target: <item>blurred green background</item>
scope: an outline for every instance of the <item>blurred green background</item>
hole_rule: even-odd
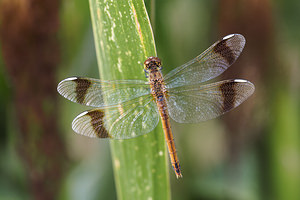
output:
[[[240,33],[246,37],[246,46],[238,61],[218,79],[237,78],[247,79],[256,85],[255,94],[241,106],[220,118],[198,124],[185,125],[172,123],[184,178],[177,181],[170,166],[172,199],[237,200],[283,199],[288,200],[300,199],[300,22],[300,2],[296,0],[285,1],[251,0],[246,1],[232,0],[217,1],[213,0],[166,0],[153,2],[147,1],[159,56],[163,62],[165,73],[195,57],[217,40],[231,33]],[[56,90],[57,82],[72,75],[98,78],[98,71],[88,1],[75,0],[53,1],[37,1],[1,0],[0,5],[0,112],[0,199],[116,199],[116,195],[108,141],[91,139],[74,134],[71,128],[71,120],[87,107],[72,103],[59,96]]]

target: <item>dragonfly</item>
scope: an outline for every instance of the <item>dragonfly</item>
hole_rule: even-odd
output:
[[[161,73],[162,65],[161,60],[157,57],[150,57],[144,61],[144,69],[147,80],[102,80],[90,78],[72,77],[62,80],[58,85],[57,90],[64,97],[74,102],[85,105],[95,107],[78,115],[72,122],[72,129],[79,134],[95,138],[124,139],[129,139],[149,133],[156,127],[161,119],[163,129],[171,163],[177,178],[182,177],[182,174],[175,146],[170,122],[170,118],[179,123],[196,123],[215,118],[229,111],[238,106],[250,96],[252,95],[255,89],[254,85],[249,81],[241,79],[233,79],[210,83],[208,81],[218,76],[234,63],[241,53],[245,45],[245,37],[239,34],[231,34],[226,36],[212,45],[201,54],[190,61],[174,69],[164,76]]]

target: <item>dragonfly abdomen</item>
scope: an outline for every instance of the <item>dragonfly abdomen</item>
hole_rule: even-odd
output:
[[[166,141],[170,158],[172,166],[175,172],[177,178],[183,177],[182,176],[179,161],[177,156],[177,152],[175,146],[174,140],[171,128],[169,116],[168,109],[166,101],[167,92],[161,71],[159,69],[158,71],[156,67],[151,66],[152,70],[149,71],[149,81],[151,89],[151,93],[155,100],[159,111],[162,123]]]
[[[165,97],[164,97],[161,99],[156,101],[159,111],[162,122],[165,138],[168,148],[170,158],[172,166],[175,172],[177,178],[183,177],[182,176],[180,166],[178,158],[174,140],[171,128],[169,116],[166,103]]]

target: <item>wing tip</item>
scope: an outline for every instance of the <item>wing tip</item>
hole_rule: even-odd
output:
[[[234,34],[230,34],[228,35],[223,37],[222,40],[227,40],[231,39],[236,40],[239,42],[241,47],[243,47],[240,49],[243,49],[246,43],[246,41],[245,37],[241,34],[237,33],[232,33]]]
[[[80,118],[81,118],[87,114],[88,114],[88,111],[85,111],[83,112],[78,115],[73,119],[71,127],[72,127],[72,129],[76,134],[85,136],[91,138],[96,138],[98,137],[94,134],[87,134],[86,132],[82,132],[80,129],[80,126],[78,127],[79,124],[77,124],[82,122],[80,122]]]
[[[227,40],[234,37],[239,38],[241,40],[245,40],[245,38],[242,34],[236,33],[232,33],[234,34],[230,34],[223,37],[222,40]]]
[[[64,87],[65,82],[77,80],[79,77],[74,77],[76,76],[72,77],[71,77],[64,79],[58,83],[57,89],[58,93],[62,95],[63,96],[65,96],[61,93],[63,92],[62,89],[63,85]]]
[[[226,40],[238,34],[230,34],[228,35],[223,37],[223,40]]]
[[[64,81],[73,81],[79,78],[80,77],[73,76],[75,77],[70,77],[63,80]]]
[[[108,131],[105,126],[104,122],[104,118],[105,114],[103,110],[98,109],[95,109],[91,110],[85,111],[76,116],[72,122],[72,129],[78,134],[86,136],[93,138],[108,138],[112,139],[114,138]]]
[[[245,94],[244,99],[241,103],[240,101],[240,104],[250,97],[251,96],[252,96],[255,91],[255,85],[251,82],[247,80],[241,79],[234,79],[234,82],[238,84],[239,84],[243,85],[241,86],[244,87],[246,91]]]
[[[247,80],[243,79],[234,79],[233,81],[236,83],[240,83],[248,85],[250,88],[249,93],[250,93],[249,97],[250,96],[254,93],[255,89],[255,85],[251,82]]]

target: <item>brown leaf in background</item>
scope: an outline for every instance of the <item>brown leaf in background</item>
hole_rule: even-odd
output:
[[[59,191],[63,174],[66,155],[66,150],[58,129],[57,122],[57,115],[56,111],[57,103],[56,82],[55,78],[56,70],[58,66],[60,53],[57,35],[59,26],[59,12],[60,0],[29,0],[25,1],[15,0],[3,0],[0,7],[1,28],[0,33],[1,44],[5,66],[14,89],[14,99],[16,122],[20,128],[17,143],[16,145],[27,170],[31,189],[35,199],[55,199]]]

